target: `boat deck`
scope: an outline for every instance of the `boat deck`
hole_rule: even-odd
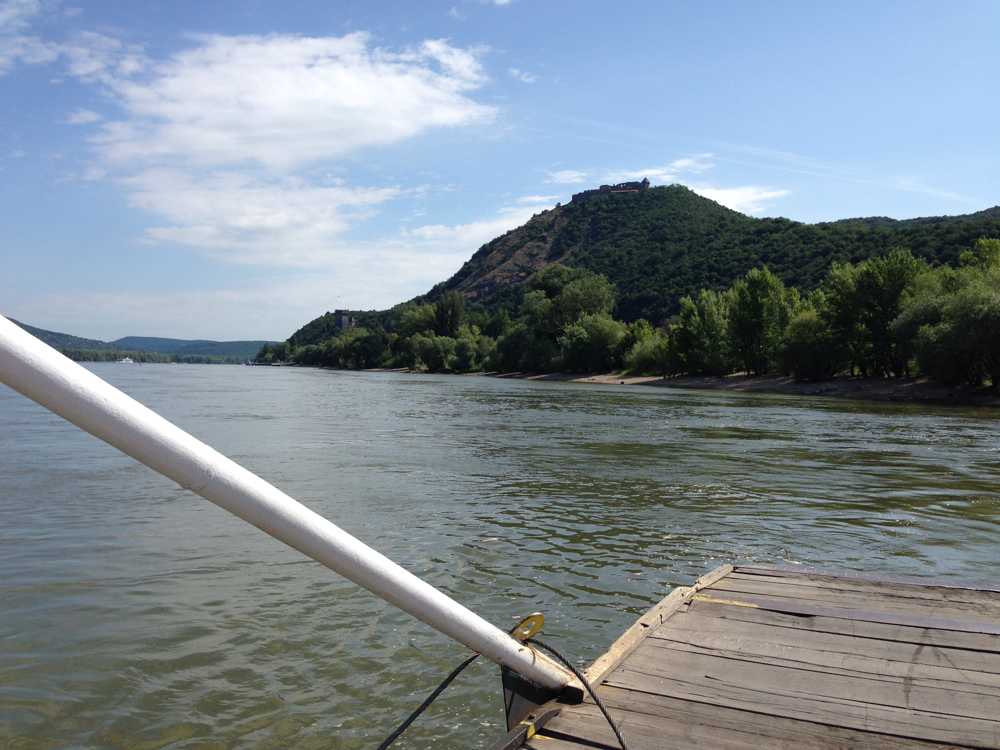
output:
[[[1000,748],[1000,586],[777,565],[721,566],[691,587],[678,588],[638,620],[586,673],[621,728],[630,750],[677,748],[761,749],[778,748]],[[507,747],[540,750],[574,750],[619,747],[605,719],[590,699],[577,706],[544,705],[507,739]]]

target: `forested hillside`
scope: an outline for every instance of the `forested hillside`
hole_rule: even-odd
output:
[[[1000,237],[1000,207],[965,216],[921,218],[901,221],[880,217],[851,219],[828,223],[804,224],[781,218],[753,218],[726,208],[677,184],[633,193],[596,196],[539,214],[526,224],[484,245],[452,278],[434,288],[422,301],[433,302],[442,291],[458,290],[474,310],[501,304],[513,312],[519,304],[529,275],[554,262],[603,274],[618,288],[616,317],[631,322],[641,317],[659,323],[678,312],[680,298],[704,288],[723,290],[753,267],[765,265],[784,283],[806,293],[817,286],[832,263],[856,262],[888,253],[893,247],[903,247],[932,264],[953,264],[961,251],[981,237]]]

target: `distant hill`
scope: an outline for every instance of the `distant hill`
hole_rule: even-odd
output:
[[[63,333],[55,332],[37,328],[20,322],[12,318],[7,318],[13,323],[50,346],[59,349],[87,349],[114,350],[127,348],[115,344],[98,340],[89,339]]]
[[[459,290],[473,309],[486,309],[500,305],[514,311],[523,293],[526,278],[555,261],[605,274],[618,288],[618,317],[629,322],[643,316],[656,324],[677,312],[679,299],[702,288],[724,289],[750,269],[764,263],[786,283],[807,292],[817,285],[832,262],[854,262],[886,253],[895,246],[905,247],[933,264],[952,263],[981,236],[1000,237],[1000,206],[963,216],[892,220],[882,216],[808,225],[783,218],[753,218],[727,208],[678,184],[631,193],[594,196],[540,213],[523,225],[483,245],[455,275],[415,301],[433,301],[445,290]],[[371,314],[357,313],[359,320]]]
[[[220,342],[208,340],[183,340],[166,338],[129,336],[116,340],[114,344],[123,348],[137,349],[168,354],[189,355],[201,355],[227,357],[241,357],[245,359],[252,359],[263,345],[274,342],[261,340]]]
[[[109,361],[128,356],[137,361],[152,362],[217,363],[235,363],[252,359],[264,344],[273,343],[264,340],[219,342],[206,340],[185,340],[151,337],[131,336],[108,342],[40,329],[9,318],[12,322],[49,345],[77,361]]]

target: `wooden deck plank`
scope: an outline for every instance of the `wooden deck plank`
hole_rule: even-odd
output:
[[[650,648],[697,655],[714,656],[802,671],[898,684],[906,691],[916,684],[927,690],[955,692],[954,700],[966,701],[965,692],[988,696],[993,702],[1000,693],[1000,676],[981,672],[969,672],[948,666],[911,665],[854,654],[837,653],[743,641],[738,637],[717,635],[701,636],[693,635],[688,638],[657,638],[648,644]],[[664,658],[673,658],[668,654]]]
[[[875,590],[846,590],[824,585],[820,582],[798,581],[772,581],[728,576],[710,588],[718,595],[726,592],[780,600],[797,600],[835,608],[878,611],[888,613],[996,623],[1000,617],[1000,601],[988,605],[980,601],[940,600],[899,596],[891,592],[882,592]]]
[[[1000,583],[980,582],[959,580],[952,578],[940,578],[891,574],[879,572],[823,568],[798,564],[751,564],[738,566],[737,570],[742,573],[763,573],[780,575],[787,574],[793,578],[806,575],[852,580],[928,587],[957,589],[965,591],[980,591],[1000,593]]]
[[[900,595],[936,599],[944,599],[957,598],[961,600],[980,601],[995,604],[1000,588],[964,588],[956,582],[949,582],[943,579],[921,579],[922,583],[905,582],[891,579],[883,580],[875,578],[851,577],[831,575],[827,572],[807,572],[814,569],[806,568],[804,572],[795,573],[783,570],[774,570],[740,566],[734,568],[729,577],[736,578],[781,581],[808,582],[830,587],[841,588],[845,590],[871,590],[894,592]]]
[[[608,685],[657,694],[668,694],[689,700],[726,705],[750,711],[760,711],[782,717],[929,741],[952,742],[979,747],[1000,748],[1000,722],[990,718],[997,716],[997,700],[977,694],[968,694],[958,716],[947,712],[946,692],[911,685],[907,693],[905,685],[749,663],[733,659],[674,652],[669,662],[656,660],[641,648],[607,680]]]
[[[729,606],[762,609],[801,616],[819,616],[861,622],[902,625],[927,629],[995,635],[1000,635],[1000,623],[996,622],[970,619],[956,620],[939,619],[915,613],[886,612],[871,606],[861,609],[833,607],[790,598],[765,597],[730,591],[713,591],[693,595],[692,602],[706,601]]]
[[[941,743],[894,737],[793,720],[719,706],[714,706],[624,690],[605,688],[599,692],[611,712],[620,722],[631,750],[671,748],[675,750],[714,748],[721,750],[792,750],[796,748],[853,748],[860,750],[939,750]],[[582,739],[613,748],[618,747],[606,721],[593,703],[567,708],[542,731],[543,738],[530,744],[538,750],[587,747],[577,742]]]
[[[702,615],[690,610],[685,613],[678,613],[651,634],[652,638],[674,640],[705,648],[717,647],[709,638],[724,638],[734,642],[726,647],[733,649],[748,649],[758,653],[797,653],[804,649],[803,658],[808,658],[808,653],[833,654],[869,659],[877,663],[871,668],[894,673],[913,674],[910,667],[949,667],[968,673],[967,681],[1000,686],[1000,655],[938,645],[933,647],[923,643],[902,642],[891,638],[873,638],[871,634],[826,633],[813,630],[759,622],[744,622],[736,629],[730,621]]]
[[[735,607],[704,600],[692,602],[687,612],[739,622],[756,622],[823,633],[842,634],[914,644],[925,644],[929,647],[959,648],[986,653],[1000,653],[1000,635],[937,630],[897,624],[856,621],[820,616],[801,616],[755,608]]]

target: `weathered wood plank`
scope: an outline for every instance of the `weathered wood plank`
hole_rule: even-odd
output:
[[[877,596],[937,603],[937,606],[948,605],[952,602],[962,602],[980,605],[1000,611],[1000,593],[982,590],[909,585],[866,580],[835,578],[817,575],[805,575],[794,577],[788,573],[772,573],[768,571],[744,572],[737,569],[725,578],[731,581],[745,580],[779,584],[793,582],[799,586],[808,586],[820,589],[843,592],[871,593]]]
[[[792,599],[764,598],[753,595],[735,592],[717,591],[708,592],[692,596],[692,602],[706,601],[736,607],[762,609],[804,616],[818,616],[857,621],[904,625],[940,630],[1000,635],[1000,623],[994,621],[938,619],[919,615],[875,611],[868,609],[855,609],[824,606]]]
[[[930,586],[940,588],[952,588],[993,592],[1000,593],[1000,583],[967,581],[950,578],[938,578],[919,576],[910,576],[877,572],[822,568],[812,566],[783,564],[752,564],[738,566],[734,569],[741,573],[763,573],[780,575],[785,574],[794,577],[806,575],[862,581],[867,581],[915,586]]]
[[[930,741],[948,742],[979,747],[1000,748],[1000,721],[984,717],[997,715],[997,700],[971,693],[958,716],[937,710],[946,704],[944,691],[934,691],[915,686],[905,693],[902,685],[763,665],[710,656],[674,653],[668,663],[638,652],[606,681],[608,685],[657,694],[668,694],[678,698],[766,713],[793,719]]]
[[[987,653],[1000,653],[1000,635],[931,629],[894,623],[876,623],[819,616],[802,616],[756,608],[731,606],[703,600],[691,602],[688,612],[709,617],[723,618],[737,622],[756,622],[771,625],[818,632],[842,634],[914,644],[925,644],[930,647],[960,648]]]
[[[710,591],[720,596],[725,592],[772,599],[801,601],[837,608],[878,611],[888,613],[994,623],[1000,618],[1000,606],[996,603],[975,602],[956,600],[948,601],[946,607],[944,600],[925,599],[897,596],[890,592],[880,592],[876,590],[845,590],[797,581],[778,581],[756,580],[729,576],[712,586]]]
[[[733,570],[732,565],[722,565],[699,579],[690,587],[677,587],[665,598],[639,618],[609,649],[584,671],[584,675],[591,684],[598,684],[640,644],[644,638],[670,616],[694,594],[716,582]]]
[[[715,656],[803,671],[887,682],[901,685],[905,691],[908,686],[919,685],[922,689],[955,692],[954,701],[965,701],[964,693],[974,693],[988,696],[991,701],[1000,697],[1000,675],[960,670],[950,666],[924,665],[875,658],[859,653],[842,653],[749,641],[738,636],[714,634],[689,634],[685,637],[653,638],[647,644],[652,648],[698,655]]]
[[[623,717],[623,729],[631,750],[671,748],[677,750],[714,748],[718,750],[775,750],[849,748],[861,750],[940,750],[942,744],[863,732],[710,705],[632,691],[605,688],[600,690],[601,697],[616,717]],[[615,748],[614,739],[604,718],[592,703],[564,708],[559,719],[553,721],[529,746],[539,749],[594,747],[588,741]]]
[[[889,664],[877,666],[880,672],[885,669],[910,672],[910,666],[947,667],[970,673],[968,680],[974,682],[982,680],[982,684],[1000,684],[1000,655],[938,645],[900,641],[890,638],[874,638],[871,634],[831,633],[796,627],[804,617],[778,624],[743,621],[737,626],[729,619],[706,616],[689,611],[674,615],[650,636],[655,638],[675,640],[706,648],[713,647],[707,639],[714,636],[735,639],[734,648],[755,650],[762,647],[768,653],[787,648],[811,650],[821,654],[835,654],[868,658]]]

